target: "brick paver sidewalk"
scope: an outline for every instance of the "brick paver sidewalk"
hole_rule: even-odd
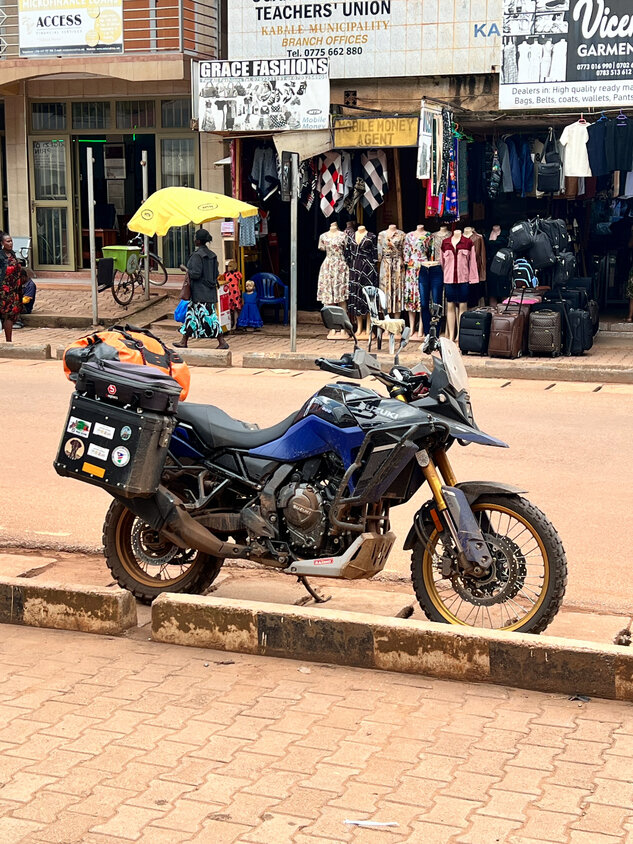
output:
[[[0,842],[122,844],[132,841],[154,844],[247,842],[313,844],[339,842],[474,842],[613,844],[633,839],[633,706],[598,700],[583,703],[533,692],[166,646],[147,641],[146,630],[124,639],[3,626],[0,655],[3,682],[0,688]],[[374,830],[345,825],[345,819],[396,822],[399,826]]]

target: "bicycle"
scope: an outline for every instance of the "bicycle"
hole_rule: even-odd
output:
[[[141,247],[141,252],[138,258],[138,262],[134,268],[134,261],[131,256],[126,271],[117,270],[114,274],[112,284],[112,293],[116,302],[122,306],[128,306],[133,298],[135,287],[139,286],[144,291],[145,273],[145,259],[149,259],[149,281],[151,285],[162,286],[167,282],[168,273],[160,258],[154,253],[150,251],[147,257],[143,251],[143,236],[140,234],[128,241],[128,245]]]

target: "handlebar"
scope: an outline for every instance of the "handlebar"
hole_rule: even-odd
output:
[[[368,371],[363,371],[365,367],[361,368],[354,359],[352,354],[345,354],[339,359],[317,358],[314,363],[321,369],[337,375],[360,380],[370,375],[389,387],[396,387],[400,390],[404,389],[408,392],[412,392],[421,384],[428,387],[429,377],[427,373],[414,373],[410,370],[406,370],[407,377],[402,379],[397,378],[390,374],[383,372],[378,366]],[[401,370],[406,369],[402,366]]]

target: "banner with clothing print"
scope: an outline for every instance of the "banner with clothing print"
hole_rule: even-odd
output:
[[[281,131],[288,130],[321,130],[329,128],[329,113],[330,91],[327,59],[288,59],[261,59],[238,61],[203,61],[198,64],[199,130],[207,132]]]

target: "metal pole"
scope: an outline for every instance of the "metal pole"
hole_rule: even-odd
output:
[[[148,301],[150,298],[149,271],[149,239],[147,235],[144,235],[144,252],[145,256],[144,269],[145,300]],[[148,195],[148,168],[147,151],[143,149],[141,162],[142,172],[142,180],[143,202],[147,201]]]
[[[291,204],[290,209],[291,213],[290,252],[290,352],[296,352],[297,330],[297,271],[298,205],[299,155],[294,152],[291,157]]]
[[[94,186],[93,166],[94,162],[93,157],[92,147],[87,147],[87,181],[88,203],[89,235],[89,247],[91,279],[92,299],[92,310],[93,324],[98,325],[98,295],[96,269],[95,217]]]

